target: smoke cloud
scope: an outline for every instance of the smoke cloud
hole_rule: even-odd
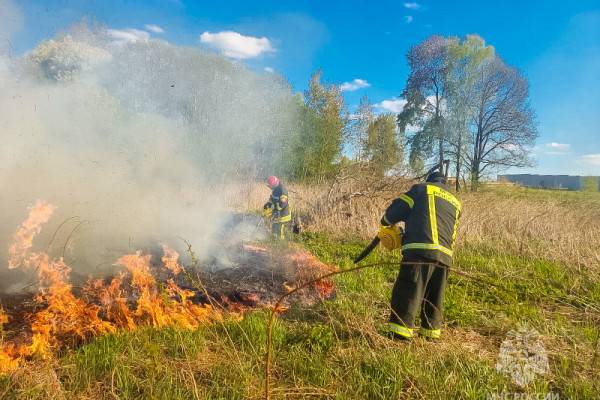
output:
[[[106,29],[79,25],[65,34],[42,43],[21,57],[9,58],[6,51],[0,52],[0,131],[2,139],[0,150],[0,244],[0,257],[6,266],[6,254],[13,233],[27,214],[27,207],[39,199],[44,199],[57,207],[53,217],[36,241],[36,246],[43,250],[47,245],[53,256],[64,256],[76,273],[86,273],[109,268],[123,252],[166,243],[183,251],[181,238],[188,240],[199,255],[210,253],[227,216],[227,199],[220,189],[222,184],[260,176],[273,157],[271,151],[293,131],[295,100],[288,86],[272,74],[258,75],[242,65],[196,48],[179,47],[160,40],[140,41],[126,44],[113,42]],[[7,21],[20,21],[18,11],[8,3],[2,2],[0,8],[0,39],[4,40],[19,23],[7,30]],[[14,278],[8,278],[0,289],[15,288]]]

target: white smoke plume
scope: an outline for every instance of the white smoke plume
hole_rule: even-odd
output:
[[[181,238],[188,239],[198,254],[209,253],[227,212],[225,195],[218,188],[220,184],[259,176],[272,157],[269,151],[293,131],[295,100],[288,86],[269,74],[257,75],[242,65],[196,48],[181,47],[157,40],[115,45],[104,29],[80,25],[62,35],[39,44],[36,48],[17,58],[0,53],[0,105],[0,245],[0,261],[6,265],[6,250],[17,227],[27,214],[27,206],[42,198],[57,207],[55,214],[36,242],[39,247],[48,246],[54,256],[64,256],[75,272],[86,273],[110,267],[123,252],[164,242],[183,251]],[[0,8],[0,27],[18,13],[12,6]],[[5,31],[0,38],[9,37],[11,31]]]

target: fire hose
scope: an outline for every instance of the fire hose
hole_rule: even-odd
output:
[[[353,263],[357,264],[369,255],[377,246],[380,242],[380,239],[377,235],[363,250],[359,255],[354,258]]]

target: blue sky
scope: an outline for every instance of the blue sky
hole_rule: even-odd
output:
[[[531,83],[531,102],[538,115],[540,137],[534,151],[538,166],[518,171],[541,173],[600,174],[600,0],[500,1],[496,2],[468,1],[284,1],[253,1],[113,0],[22,0],[17,3],[23,16],[22,27],[11,39],[12,52],[20,54],[35,46],[40,41],[61,32],[84,17],[113,29],[116,40],[133,40],[137,38],[158,37],[177,44],[207,48],[245,63],[256,71],[272,70],[285,76],[296,91],[304,90],[311,73],[321,67],[326,81],[345,85],[345,95],[350,109],[356,106],[361,96],[367,94],[380,111],[395,109],[408,72],[404,56],[409,47],[432,34],[463,36],[472,33],[481,35],[507,63],[521,69]]]

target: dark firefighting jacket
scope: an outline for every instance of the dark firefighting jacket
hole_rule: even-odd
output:
[[[455,196],[449,192],[444,184],[436,182],[432,183],[428,182],[414,185],[410,190],[393,201],[386,211],[382,219],[382,224],[388,226],[403,221],[405,222],[405,232],[403,236],[401,249],[404,256],[411,255],[421,256],[441,263],[448,266],[452,264],[453,251],[460,214],[461,204]]]
[[[273,212],[272,217],[272,223],[282,223],[291,221],[291,211],[288,199],[288,193],[284,186],[280,183],[277,187],[273,188],[269,201],[265,204],[265,208],[271,208]]]

